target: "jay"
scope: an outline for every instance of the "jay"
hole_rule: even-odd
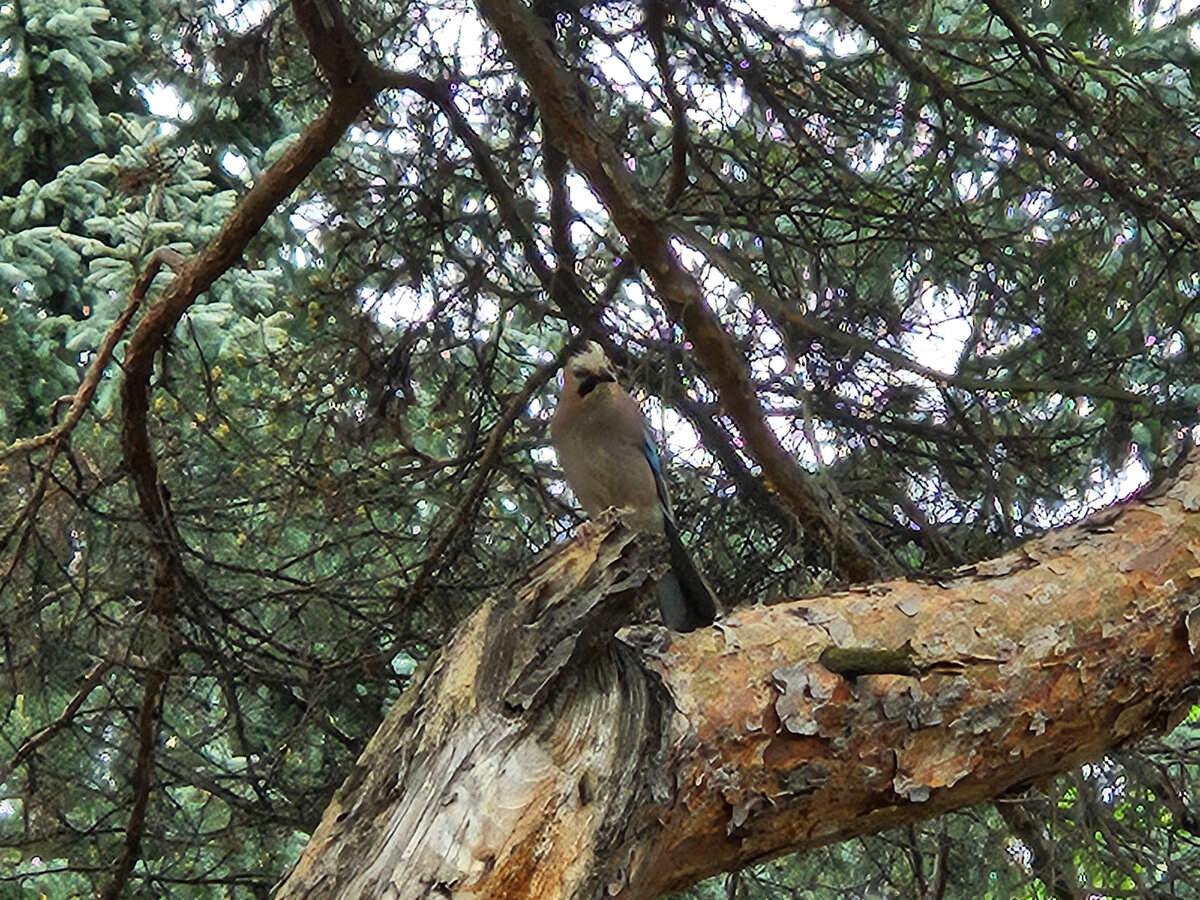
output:
[[[613,506],[623,513],[626,522],[638,530],[666,535],[671,569],[655,587],[664,624],[674,631],[687,632],[712,623],[717,610],[714,595],[683,545],[672,515],[655,443],[638,404],[617,382],[614,370],[600,345],[590,340],[568,359],[563,370],[562,389],[551,424],[551,435],[563,473],[581,505],[592,518]]]

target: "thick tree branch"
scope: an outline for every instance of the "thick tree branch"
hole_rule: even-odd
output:
[[[331,803],[303,855],[278,889],[276,898],[423,897],[458,888],[464,896],[533,897],[531,877],[557,898],[553,885],[565,869],[587,882],[587,897],[599,896],[615,874],[568,836],[598,829],[606,840],[625,841],[628,854],[638,853],[638,833],[655,826],[641,814],[632,781],[613,777],[632,759],[657,758],[664,750],[671,711],[659,686],[639,675],[637,656],[628,645],[611,641],[612,634],[632,615],[633,604],[661,571],[665,547],[643,544],[614,517],[601,517],[598,532],[536,565],[512,595],[501,594],[462,623],[437,657],[414,676],[413,686],[394,706]],[[516,855],[505,849],[515,841],[523,847]]]
[[[332,98],[324,113],[308,126],[293,145],[259,179],[236,206],[216,236],[191,259],[177,265],[176,277],[139,323],[128,343],[121,386],[122,412],[121,435],[123,454],[138,496],[140,513],[150,532],[153,564],[150,606],[154,627],[160,632],[162,649],[146,674],[138,721],[138,740],[132,784],[133,796],[121,854],[114,864],[113,877],[103,893],[104,900],[113,900],[123,892],[140,852],[153,780],[154,757],[162,699],[182,645],[174,620],[184,577],[166,486],[159,483],[157,465],[148,430],[149,382],[155,356],[188,307],[240,258],[246,246],[278,206],[330,151],[374,96],[373,71],[353,36],[339,4],[330,0],[295,0],[293,11],[309,39],[310,49],[332,87]],[[153,264],[138,284],[143,292],[152,277]]]
[[[588,180],[627,243],[631,256],[648,274],[671,317],[683,327],[697,357],[720,394],[723,408],[739,429],[748,451],[762,468],[764,477],[810,529],[823,534],[834,554],[834,568],[852,581],[867,581],[887,566],[869,552],[815,488],[768,424],[748,372],[746,362],[703,297],[700,285],[681,263],[670,244],[670,235],[610,143],[597,135],[581,102],[583,86],[564,69],[545,39],[545,30],[521,0],[477,0],[477,7],[499,35],[539,106],[543,122],[555,141]]]
[[[606,304],[592,302],[586,294],[578,275],[577,256],[571,233],[573,216],[567,183],[568,157],[551,141],[547,139],[542,142],[543,166],[550,189],[549,222],[552,245],[556,260],[555,277],[547,292],[558,306],[583,334],[590,335],[607,331],[600,317]]]
[[[125,373],[121,389],[123,404],[122,440],[126,458],[138,492],[144,518],[157,527],[166,520],[157,485],[157,472],[147,433],[148,385],[155,354],[188,307],[242,256],[242,252],[276,208],[329,153],[349,126],[361,116],[374,94],[371,70],[360,48],[345,35],[346,25],[338,4],[325,5],[325,0],[299,0],[294,4],[296,16],[306,30],[314,54],[333,86],[333,96],[325,111],[307,127],[276,163],[269,167],[235,207],[216,236],[183,266],[162,296],[150,308],[131,337],[124,365]]]
[[[846,593],[739,611],[715,625],[684,636],[643,628],[607,638],[635,590],[654,579],[622,528],[602,526],[540,564],[526,579],[463,624],[423,679],[390,713],[330,807],[280,897],[352,897],[369,886],[381,896],[416,899],[440,888],[476,897],[595,897],[650,898],[686,888],[702,878],[795,851],[918,821],[1017,790],[1180,721],[1200,680],[1200,574],[1194,550],[1200,543],[1200,454],[1194,454],[1178,483],[1157,495],[1117,507],[934,585],[897,580]],[[819,661],[831,648],[905,649],[905,674],[835,675]]]

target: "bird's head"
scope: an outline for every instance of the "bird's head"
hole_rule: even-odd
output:
[[[600,344],[591,340],[580,342],[575,350],[565,363],[563,371],[563,381],[564,393],[570,393],[582,397],[587,396],[601,383],[616,383],[616,376],[613,367]]]

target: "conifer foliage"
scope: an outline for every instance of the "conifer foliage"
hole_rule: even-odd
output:
[[[413,673],[466,615],[579,522],[548,447],[557,353],[577,333],[608,346],[663,439],[680,529],[726,603],[768,602],[832,584],[905,572],[924,577],[995,554],[1162,474],[1191,447],[1200,398],[1200,20],[1188,4],[833,0],[777,8],[734,0],[486,1],[284,0],[0,0],[0,211],[0,896],[264,897],[300,851],[335,789]],[[1200,896],[1197,715],[1171,734],[1000,803],[739,872],[695,888],[695,897],[967,897]],[[528,40],[516,42],[499,12],[516,5]],[[538,52],[565,80],[527,80]]]

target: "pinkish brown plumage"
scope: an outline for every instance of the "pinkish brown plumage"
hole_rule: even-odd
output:
[[[617,383],[614,369],[599,344],[590,341],[563,366],[563,387],[551,424],[551,437],[565,476],[581,505],[592,518],[610,507],[620,510],[629,524],[641,530],[666,534],[673,569],[656,585],[664,624],[676,631],[688,631],[712,623],[716,610],[713,593],[690,559],[675,526],[653,439],[638,403]]]

